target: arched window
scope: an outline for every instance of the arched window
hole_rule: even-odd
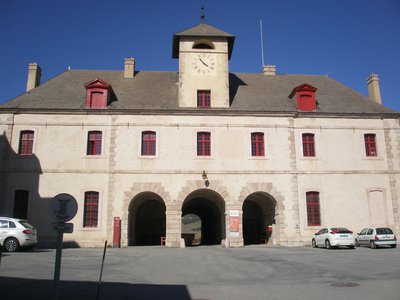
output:
[[[211,41],[205,40],[199,40],[194,43],[192,48],[195,49],[215,49],[214,45]]]
[[[142,143],[141,154],[144,155],[148,155],[152,156],[156,155],[156,132],[152,131],[146,131],[142,132]]]
[[[303,156],[306,157],[315,157],[315,143],[314,134],[308,133],[304,133],[306,134],[302,134],[303,153]]]
[[[21,155],[26,156],[34,154],[33,153],[34,131],[30,130],[29,130],[25,130],[20,132],[20,136],[18,154]]]
[[[210,156],[211,154],[211,136],[210,132],[198,132],[197,135],[197,155],[200,156]]]
[[[86,227],[97,227],[98,225],[98,217],[99,197],[99,193],[94,191],[87,191],[89,192],[85,192],[84,207],[84,222],[83,226]]]
[[[254,132],[252,133],[251,134],[251,146],[252,156],[264,156],[265,152],[264,143],[264,133],[260,132]]]
[[[101,155],[102,141],[102,132],[100,131],[89,131],[88,134],[87,151],[87,155]]]
[[[376,137],[376,135],[374,134],[364,134],[364,140],[365,146],[366,156],[372,157],[377,156]]]
[[[319,199],[319,192],[311,191],[313,192],[307,192],[306,194],[307,208],[307,214],[308,226],[320,226],[321,224],[320,202]]]

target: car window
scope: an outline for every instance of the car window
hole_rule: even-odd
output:
[[[16,228],[16,226],[14,222],[10,221],[9,222],[9,228]]]
[[[369,235],[373,234],[373,229],[369,229],[367,234]]]
[[[329,230],[325,228],[323,231],[323,233],[327,233],[328,231]]]
[[[25,221],[20,221],[19,223],[26,228],[28,228],[32,229],[34,227],[32,225]]]
[[[331,228],[332,231],[336,233],[352,233],[349,229],[345,228]]]
[[[364,229],[360,232],[360,235],[365,235],[368,229],[366,228]]]
[[[0,220],[0,228],[8,228],[8,221],[2,220]]]
[[[378,234],[393,234],[392,230],[389,228],[378,228],[376,229],[377,233]]]

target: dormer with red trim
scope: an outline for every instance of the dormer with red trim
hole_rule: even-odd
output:
[[[114,93],[113,92],[111,85],[104,81],[97,78],[85,84],[86,92],[86,108],[92,108],[97,109],[106,108],[112,102]]]
[[[289,96],[291,99],[295,96],[296,96],[297,102],[297,107],[299,111],[302,111],[311,112],[316,110],[316,98],[315,93],[318,89],[306,83],[299,86],[295,87]]]

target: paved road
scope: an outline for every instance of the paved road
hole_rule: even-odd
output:
[[[188,300],[283,299],[288,300],[305,299],[309,300],[330,299],[400,300],[400,249],[380,249],[358,248],[354,250],[340,249],[334,250],[303,248],[266,247],[261,245],[234,249],[225,249],[217,246],[180,249],[171,249],[159,247],[132,247],[121,249],[107,249],[100,295],[100,299],[169,299]],[[52,282],[54,272],[55,250],[36,250],[31,252],[3,253],[0,269],[0,299],[41,299],[53,299]],[[99,278],[103,249],[63,249],[60,291],[60,300],[96,299],[97,282]]]

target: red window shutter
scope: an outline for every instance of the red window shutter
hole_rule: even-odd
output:
[[[99,192],[90,191],[89,192],[85,192],[84,209],[84,227],[97,227],[98,223],[98,208]]]
[[[141,154],[144,155],[156,155],[156,133],[153,131],[144,131],[146,132],[142,132],[142,145]]]
[[[210,156],[211,154],[211,142],[210,138],[211,136],[210,132],[198,132],[197,135],[197,155],[200,156]]]
[[[265,155],[264,144],[264,133],[258,132],[254,132],[256,133],[251,133],[251,140],[252,156],[263,156]]]
[[[320,226],[321,224],[320,204],[319,201],[319,193],[317,192],[307,192],[306,194],[307,208],[307,212],[308,226]]]
[[[306,92],[301,93],[300,91],[298,94],[298,109],[301,111],[314,111],[316,108],[315,94],[310,92],[306,93]]]
[[[33,148],[34,136],[34,132],[29,130],[25,130],[27,131],[21,131],[20,135],[19,148],[18,152],[19,154],[25,156],[34,154],[33,153]]]
[[[106,94],[107,93],[98,91],[94,91],[90,93],[91,100],[90,101],[90,108],[105,108],[107,105]]]

